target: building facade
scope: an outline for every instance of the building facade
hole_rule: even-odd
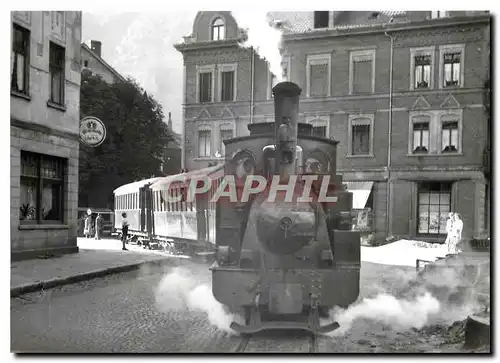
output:
[[[19,259],[46,253],[69,253],[78,251],[76,222],[77,214],[79,133],[80,75],[80,52],[82,17],[81,12],[43,11],[22,12],[11,13],[11,148],[11,259]]]
[[[337,12],[322,11],[318,12],[269,12],[269,20],[283,31],[282,75],[302,88],[300,115],[302,122],[312,123],[315,133],[338,140],[337,167],[349,189],[353,191],[355,208],[361,210],[368,208],[372,211],[372,231],[378,241],[389,236],[430,240],[444,240],[446,219],[449,212],[459,212],[464,220],[464,238],[482,236],[486,227],[486,212],[489,201],[488,182],[484,176],[483,153],[486,147],[487,121],[484,99],[484,83],[490,66],[489,57],[490,16],[484,12]],[[266,62],[258,57],[252,49],[241,47],[239,41],[243,34],[230,12],[199,12],[194,21],[192,34],[174,47],[184,55],[184,147],[183,164],[189,169],[201,168],[221,159],[216,156],[224,153],[223,139],[248,134],[247,123],[274,121],[271,89],[275,81]]]
[[[125,78],[106,62],[102,57],[102,42],[95,40],[91,40],[91,47],[84,43],[81,44],[81,56],[82,72],[89,71],[102,77],[105,82],[111,84],[118,80],[125,81]]]

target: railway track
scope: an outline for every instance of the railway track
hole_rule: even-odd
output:
[[[244,335],[240,336],[240,340],[234,352],[237,353],[257,353],[274,351],[282,353],[286,352],[295,353],[319,353],[318,341],[321,338],[314,334],[306,332],[291,332],[293,333],[282,334],[276,333],[272,334]]]

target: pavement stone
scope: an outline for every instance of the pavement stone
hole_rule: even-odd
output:
[[[79,252],[46,259],[35,259],[11,262],[11,297],[39,290],[90,279],[116,273],[124,272],[136,269],[146,264],[170,264],[175,265],[182,256],[173,256],[157,251],[146,250],[139,246],[127,245],[128,251],[121,251],[121,244],[120,240],[106,239],[98,240],[78,238]]]

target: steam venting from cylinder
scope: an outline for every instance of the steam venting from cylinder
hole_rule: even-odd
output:
[[[295,166],[296,160],[295,155],[297,142],[298,126],[299,99],[301,92],[301,88],[296,84],[292,82],[280,82],[273,89],[275,112],[275,161],[275,174],[280,176],[282,180],[288,180],[289,176],[295,172]]]

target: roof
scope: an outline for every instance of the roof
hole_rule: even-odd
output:
[[[269,21],[274,22],[279,21],[281,22],[284,33],[302,33],[310,31],[318,31],[333,30],[330,28],[314,29],[314,15],[312,11],[278,11],[274,12],[269,12],[267,15]],[[382,16],[372,19],[363,19],[362,23],[354,24],[348,24],[340,22],[343,13],[348,13],[346,12],[337,12],[335,18],[337,24],[332,29],[347,29],[367,27],[389,22],[392,17],[398,17],[406,15],[406,11],[377,11]]]
[[[126,79],[111,66],[100,57],[94,52],[93,52],[87,44],[83,43],[81,45],[83,49],[84,49],[88,52],[116,77],[122,81],[126,81]]]
[[[218,165],[202,169],[194,170],[186,173],[182,173],[174,175],[167,176],[158,181],[152,185],[151,184],[151,189],[156,190],[164,190],[170,186],[173,182],[177,182],[181,186],[185,186],[190,179],[196,178],[200,178],[206,176],[210,176],[215,179],[223,176],[224,172],[224,164],[220,164]]]
[[[153,177],[155,178],[145,179],[140,181],[136,181],[128,184],[123,185],[115,189],[113,193],[116,195],[122,195],[130,193],[134,193],[136,192],[142,187],[147,184],[156,182],[158,180],[162,179],[162,177]]]

